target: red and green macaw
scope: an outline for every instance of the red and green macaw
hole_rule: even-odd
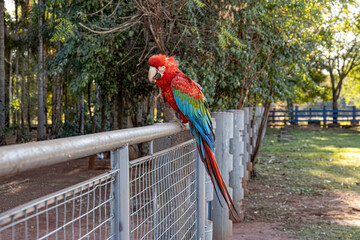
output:
[[[170,57],[163,55],[154,55],[149,60],[150,67],[148,76],[150,82],[155,80],[158,86],[162,91],[163,96],[173,109],[181,115],[183,124],[189,122],[190,131],[195,139],[200,156],[211,179],[217,196],[221,204],[219,193],[221,194],[235,219],[238,219],[239,215],[234,205],[223,179],[214,155],[214,143],[215,139],[210,112],[203,94],[201,86],[183,73],[178,68],[178,63],[174,57]]]

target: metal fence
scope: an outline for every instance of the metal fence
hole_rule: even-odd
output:
[[[229,209],[221,206],[213,193],[213,188],[210,178],[206,176],[204,166],[199,157],[193,140],[153,154],[153,140],[180,133],[182,129],[176,122],[156,125],[54,140],[18,145],[0,147],[0,177],[5,175],[84,157],[106,151],[111,151],[111,171],[79,184],[28,203],[4,213],[0,214],[0,240],[33,239],[155,239],[163,240],[222,239],[229,239],[232,233],[232,223],[229,219]],[[242,202],[245,192],[246,180],[250,178],[251,164],[250,157],[257,139],[260,120],[264,110],[260,107],[256,107],[213,114],[216,139],[215,144],[215,153],[220,170],[236,207],[241,214]],[[150,155],[130,162],[128,145],[150,142]]]
[[[71,187],[28,203],[4,213],[0,214],[0,240],[17,239],[198,239],[203,238],[205,227],[205,172],[197,155],[194,140],[184,143],[157,153],[132,161],[128,160],[128,146],[126,145],[111,151],[111,171]],[[144,137],[134,140],[130,135],[126,136],[133,142],[143,142]],[[5,155],[3,149],[0,149],[0,157],[12,156],[8,151]],[[179,126],[175,126],[175,133],[181,131]],[[174,131],[169,131],[166,135],[171,135]]]
[[[113,217],[110,206],[114,199],[110,192],[111,186],[114,181],[114,171],[110,172],[58,192],[36,200],[2,214],[0,218],[0,239],[4,240],[13,239],[82,239],[86,238],[101,239],[106,239],[110,238],[111,228],[110,223]]]
[[[147,157],[130,163],[130,223],[131,239],[196,239],[197,188],[196,183],[196,169],[195,146],[194,141],[190,141],[173,148],[157,154],[151,157]]]

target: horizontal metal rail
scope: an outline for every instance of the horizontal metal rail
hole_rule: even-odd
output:
[[[101,152],[109,151],[127,145],[137,144],[172,135],[182,132],[183,130],[178,123],[165,123],[163,124],[157,124],[149,126],[99,133],[60,139],[37,142],[0,147],[0,177],[28,170],[63,162],[88,156]],[[186,130],[189,130],[187,125]]]

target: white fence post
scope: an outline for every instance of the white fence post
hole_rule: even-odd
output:
[[[263,133],[261,137],[262,137],[262,141],[263,139],[266,134],[267,127],[268,125],[267,120],[264,127]],[[265,109],[262,105],[261,110],[261,119],[265,113]],[[267,114],[269,114],[268,112]]]
[[[260,124],[261,116],[261,106],[257,106],[255,107],[254,122],[254,129],[253,133],[254,131],[253,142],[253,146],[257,145],[256,144],[257,139],[258,135],[258,132]]]
[[[205,230],[206,216],[206,212],[205,207],[206,209],[205,192],[205,169],[204,164],[203,164],[198,152],[196,150],[197,168],[197,184],[198,182],[197,189],[197,207],[198,211],[197,220],[197,239],[201,240],[205,240]]]
[[[242,180],[244,177],[244,167],[243,163],[244,151],[244,143],[243,139],[244,131],[244,110],[232,110],[229,112],[233,112],[234,116],[234,127],[233,138],[230,145],[230,153],[233,154],[233,170],[230,174],[230,179],[229,184],[233,190],[233,199],[236,209],[241,216],[242,214],[242,201],[244,197],[244,190],[242,184]]]
[[[233,170],[233,159],[230,153],[230,140],[233,136],[233,113],[229,112],[217,112],[212,114],[216,120],[215,137],[216,138],[215,145],[215,156],[220,170],[225,183],[228,189],[230,195],[232,198],[232,190],[229,186],[229,172]],[[220,199],[225,206],[223,208],[220,204],[216,196],[211,205],[211,219],[213,223],[213,240],[221,240],[228,239],[232,234],[232,222],[229,218],[229,210],[224,202]]]
[[[206,215],[205,236],[205,240],[212,240],[213,232],[213,224],[211,220],[211,203],[213,200],[213,194],[214,190],[213,189],[213,185],[210,178],[208,174],[206,174],[205,181],[205,192],[206,210],[205,208]]]
[[[249,173],[247,169],[248,167],[248,163],[250,159],[251,149],[250,135],[251,133],[251,126],[250,121],[251,117],[250,108],[246,107],[244,109],[244,138],[243,136],[244,146],[243,164],[244,166],[244,180],[248,180],[250,176],[249,177]],[[245,191],[246,193],[246,189],[244,189]]]
[[[117,150],[111,151],[111,166],[112,170],[118,170],[115,174],[115,179],[112,185],[112,189],[111,189],[114,199],[112,206],[112,210],[114,217],[112,223],[112,234],[114,240],[128,240],[130,237],[130,216],[129,183],[129,154],[128,145]]]

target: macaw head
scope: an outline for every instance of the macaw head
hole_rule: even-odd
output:
[[[175,59],[175,57],[174,56],[170,57],[160,54],[158,55],[153,55],[149,60],[149,65],[150,67],[148,77],[148,78],[151,83],[154,79],[156,80],[161,79],[165,72],[170,71],[177,69],[178,63]]]

